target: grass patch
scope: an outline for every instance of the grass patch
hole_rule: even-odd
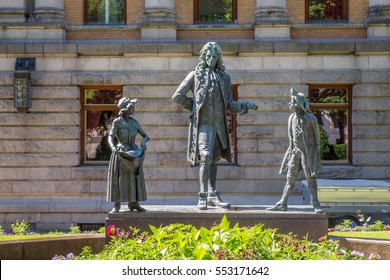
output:
[[[329,236],[334,237],[339,237],[356,238],[360,238],[379,239],[390,240],[390,231],[362,231],[356,232],[352,231],[346,232],[342,232],[334,231],[336,232],[331,232],[330,231]]]
[[[68,233],[56,234],[42,234],[22,235],[0,235],[0,242],[17,241],[30,240],[47,239],[51,239],[67,237],[80,237],[89,235],[94,234],[99,234],[95,232],[93,233],[88,233],[72,234]]]

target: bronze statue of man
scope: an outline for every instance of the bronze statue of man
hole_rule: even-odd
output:
[[[225,71],[222,59],[222,51],[219,45],[214,42],[209,42],[204,46],[200,52],[199,63],[194,71],[190,72],[177,89],[172,98],[176,102],[192,112],[190,119],[188,150],[187,160],[194,165],[198,156],[200,156],[200,168],[199,172],[200,188],[198,205],[198,209],[205,210],[210,206],[225,208],[230,208],[230,204],[222,201],[219,193],[216,188],[217,164],[221,157],[225,159],[229,162],[232,162],[232,158],[229,139],[227,112],[246,114],[250,108],[256,110],[257,106],[251,102],[239,102],[233,100],[233,95],[230,76]],[[187,97],[187,93],[191,90],[193,97]]]
[[[296,111],[289,116],[288,125],[289,146],[285,154],[280,170],[280,174],[287,173],[287,180],[282,197],[274,206],[266,209],[269,211],[287,211],[287,201],[294,188],[294,185],[300,171],[304,171],[312,197],[312,203],[315,212],[319,213],[323,212],[317,194],[317,184],[316,177],[318,176],[321,165],[320,152],[320,133],[317,118],[311,112],[309,108],[309,102],[303,93],[299,93],[291,88],[291,101],[289,104],[290,109]]]

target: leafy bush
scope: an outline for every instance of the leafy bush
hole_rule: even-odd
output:
[[[319,126],[320,132],[320,156],[322,160],[326,159],[326,158],[330,151],[328,139],[328,134],[322,126]]]
[[[347,144],[334,144],[333,146],[334,152],[336,156],[337,159],[347,159]]]
[[[73,234],[77,234],[81,233],[80,227],[76,225],[71,224],[70,228],[68,229],[70,229],[70,233]]]
[[[151,234],[145,232],[141,233],[135,228],[130,228],[130,231],[125,231],[112,225],[106,228],[107,235],[111,236],[111,240],[99,254],[93,254],[90,247],[84,247],[83,252],[72,259],[91,260],[256,260],[298,260],[321,259],[361,259],[361,256],[352,254],[348,250],[339,248],[338,241],[329,240],[325,237],[321,238],[318,243],[310,241],[306,238],[299,240],[294,234],[279,234],[276,229],[264,229],[262,224],[249,227],[241,227],[237,224],[232,227],[225,216],[220,223],[208,229],[203,227],[199,229],[191,225],[177,224],[157,228],[150,225]]]
[[[11,230],[17,235],[26,235],[30,233],[30,225],[29,223],[24,221],[24,220],[20,222],[17,219],[16,222],[12,224],[11,225]]]

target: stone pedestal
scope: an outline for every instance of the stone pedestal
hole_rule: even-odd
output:
[[[177,34],[175,6],[174,0],[145,0],[145,9],[143,17],[141,23],[141,39],[146,40],[176,40]]]
[[[327,233],[328,225],[326,214],[315,214],[311,206],[297,205],[289,206],[288,212],[269,212],[265,211],[266,206],[234,206],[229,210],[214,209],[204,210],[199,210],[194,206],[183,206],[175,205],[145,206],[147,212],[130,212],[127,208],[122,210],[118,213],[108,213],[105,223],[106,227],[112,225],[125,229],[132,227],[136,227],[143,231],[149,231],[149,224],[157,227],[168,225],[172,223],[192,224],[198,228],[202,226],[208,228],[221,221],[224,215],[226,215],[232,227],[237,223],[241,226],[251,226],[262,223],[265,228],[278,228],[280,233],[287,233],[292,232],[301,238],[308,234],[309,238],[315,241]]]
[[[257,4],[256,9],[254,13],[255,23],[255,33],[254,35],[255,39],[273,38],[290,39],[290,28],[291,24],[287,9],[285,0],[257,0]]]
[[[373,38],[390,37],[390,0],[369,0],[369,6],[367,14],[367,23],[368,27],[367,32],[367,38]]]

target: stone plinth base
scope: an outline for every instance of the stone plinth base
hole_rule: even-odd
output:
[[[280,233],[287,233],[292,232],[302,239],[307,233],[310,239],[315,241],[327,234],[328,224],[326,214],[316,214],[310,206],[296,205],[290,206],[288,212],[271,212],[265,211],[266,206],[232,206],[231,210],[212,209],[201,211],[194,206],[185,206],[173,205],[157,206],[145,206],[147,212],[131,212],[127,209],[123,209],[118,213],[108,213],[105,223],[106,227],[112,225],[125,229],[132,227],[136,227],[143,231],[148,231],[150,224],[157,227],[175,223],[191,224],[197,227],[202,227],[210,228],[216,223],[220,222],[225,214],[233,227],[237,222],[241,226],[250,226],[261,223],[267,228],[278,228]]]

